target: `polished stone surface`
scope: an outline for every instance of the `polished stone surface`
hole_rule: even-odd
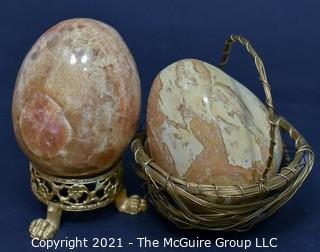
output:
[[[134,135],[139,115],[141,98],[140,81],[134,60],[124,41],[115,29],[101,22],[90,19],[69,19],[54,26],[41,36],[28,53],[20,69],[17,79],[14,93],[12,113],[15,133],[18,141],[23,150],[29,158],[39,169],[50,174],[61,176],[85,176],[97,174],[110,166],[120,158],[122,152]]]
[[[148,101],[147,122],[147,134],[150,153],[155,162],[165,170],[174,175],[191,182],[204,184],[233,185],[237,184],[241,185],[254,183],[263,171],[268,156],[269,146],[269,132],[270,128],[267,109],[259,99],[244,86],[217,68],[200,60],[186,59],[172,64],[160,72],[154,81]],[[278,129],[276,129],[276,138],[275,156],[270,175],[274,174],[279,167],[282,157],[282,140]]]

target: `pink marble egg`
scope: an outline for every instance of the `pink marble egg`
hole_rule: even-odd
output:
[[[14,129],[17,140],[22,149],[34,165],[42,171],[52,175],[68,177],[90,176],[98,174],[110,167],[117,161],[135,133],[140,111],[141,95],[140,82],[135,62],[128,48],[119,33],[109,25],[95,20],[78,18],[64,21],[52,27],[39,38],[30,50],[24,60],[17,78],[14,92],[12,112]]]
[[[190,182],[205,184],[228,185],[242,185],[255,183],[263,172],[269,155],[269,139],[270,124],[266,107],[257,97],[244,86],[234,79],[217,68],[200,60],[186,59],[174,63],[162,70],[155,79],[149,97],[147,115],[147,141],[151,156],[156,163],[170,174]],[[274,175],[279,168],[282,158],[282,142],[278,127],[276,130],[274,159],[269,176]]]

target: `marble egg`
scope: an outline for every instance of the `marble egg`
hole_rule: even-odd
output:
[[[161,167],[169,173],[186,181],[203,184],[230,185],[245,185],[255,183],[263,171],[269,155],[269,133],[270,127],[267,108],[258,98],[243,85],[219,69],[205,62],[194,59],[185,59],[174,63],[164,69],[158,74],[153,83],[148,101],[147,116],[147,142],[151,157]],[[272,176],[278,171],[282,158],[282,139],[278,128],[276,128],[276,144],[274,152],[274,161],[268,176]]]
[[[141,95],[140,82],[135,62],[126,44],[116,30],[107,24],[91,19],[78,18],[63,21],[52,27],[37,40],[24,59],[17,78],[14,92],[12,112],[14,129],[17,140],[22,149],[37,169],[55,176],[72,177],[90,176],[98,174],[115,164],[135,133],[140,111]]]

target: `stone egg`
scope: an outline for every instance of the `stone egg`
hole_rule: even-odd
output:
[[[14,92],[12,112],[14,129],[17,140],[22,149],[36,168],[51,175],[69,177],[76,177],[96,175],[115,164],[135,133],[140,111],[141,95],[140,82],[135,62],[127,46],[117,31],[108,25],[96,20],[79,18],[62,21],[48,30],[37,40],[24,59],[17,78]]]
[[[153,159],[162,169],[175,176],[190,182],[205,184],[228,185],[243,185],[255,183],[264,170],[269,154],[269,133],[270,127],[267,108],[256,96],[240,83],[219,69],[205,62],[194,59],[186,59],[174,63],[164,69],[158,74],[153,83],[148,101],[147,118],[147,142],[150,154]],[[282,158],[282,142],[280,132],[276,127],[276,144],[274,152],[274,161],[268,176],[272,176],[278,171]]]

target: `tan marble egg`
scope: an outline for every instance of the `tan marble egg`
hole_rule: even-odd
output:
[[[269,132],[270,128],[267,109],[261,101],[244,86],[217,68],[200,60],[186,59],[174,63],[162,70],[154,80],[148,102],[147,119],[147,141],[151,156],[158,165],[171,174],[188,181],[203,184],[230,185],[242,185],[254,183],[263,171],[268,157],[269,145]],[[282,142],[278,127],[276,133],[275,157],[270,175],[274,175],[282,160]]]
[[[51,28],[38,39],[26,56],[20,69],[15,86],[12,111],[14,128],[17,140],[22,149],[37,168],[49,174],[68,177],[87,176],[98,174],[115,163],[119,158],[135,133],[140,110],[141,94],[139,77],[134,60],[124,41],[116,30],[108,25],[92,19],[70,19],[57,24]]]

